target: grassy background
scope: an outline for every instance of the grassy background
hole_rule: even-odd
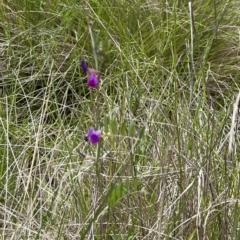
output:
[[[166,0],[90,0],[35,0],[13,1],[2,0],[0,4],[0,189],[0,229],[1,239],[193,239],[236,239],[240,238],[239,177],[238,123],[239,87],[239,46],[240,6],[237,0],[200,0],[189,5],[188,1]],[[100,86],[96,89],[87,89],[86,76],[80,69],[80,59],[85,59],[89,66],[101,71]],[[90,126],[102,131],[102,141],[95,146],[83,140]],[[140,134],[135,136],[135,130]]]

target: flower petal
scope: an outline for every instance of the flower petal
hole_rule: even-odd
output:
[[[90,137],[90,142],[93,143],[93,144],[98,142],[99,140],[99,136],[95,134],[92,134]]]
[[[86,63],[83,59],[81,62],[81,67],[84,72],[87,72],[88,70],[88,68]]]
[[[98,142],[99,142],[101,134],[101,131],[99,130],[95,130],[95,129],[91,127],[88,132],[86,136],[87,136],[88,140],[93,144],[97,143]]]
[[[98,84],[98,80],[94,73],[91,73],[88,78],[88,79],[87,83],[88,87],[92,87],[93,88],[97,86]]]

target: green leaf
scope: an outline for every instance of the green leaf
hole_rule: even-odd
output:
[[[131,121],[129,127],[128,131],[129,133],[130,138],[131,137],[135,137],[135,125],[133,121]]]
[[[128,191],[129,181],[128,179],[123,182],[119,184],[114,185],[110,192],[108,196],[109,202],[109,208],[113,208],[115,204],[121,200],[124,194],[124,193]]]

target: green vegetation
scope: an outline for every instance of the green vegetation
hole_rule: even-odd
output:
[[[201,0],[192,2],[182,0],[28,0],[2,0],[0,4],[0,189],[0,239],[128,239],[240,239],[240,211],[239,198],[240,180],[238,118],[240,71],[239,44],[240,34],[240,1]],[[81,70],[81,60],[85,60],[90,67],[100,72],[99,85],[95,88],[87,88],[87,74]],[[101,140],[96,144],[83,140],[90,127],[101,131]]]

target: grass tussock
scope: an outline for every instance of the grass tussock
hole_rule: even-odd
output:
[[[220,1],[203,0],[195,2],[171,0],[95,1],[74,0],[48,1],[4,1],[0,3],[0,176],[0,232],[3,239],[238,239],[240,235],[239,228],[239,140],[238,136],[239,76],[239,15],[240,5],[236,0]],[[87,87],[88,74],[81,70],[81,60],[85,60],[90,71],[97,71],[99,84],[95,89]],[[91,126],[102,132],[100,140],[96,145],[84,140]]]

